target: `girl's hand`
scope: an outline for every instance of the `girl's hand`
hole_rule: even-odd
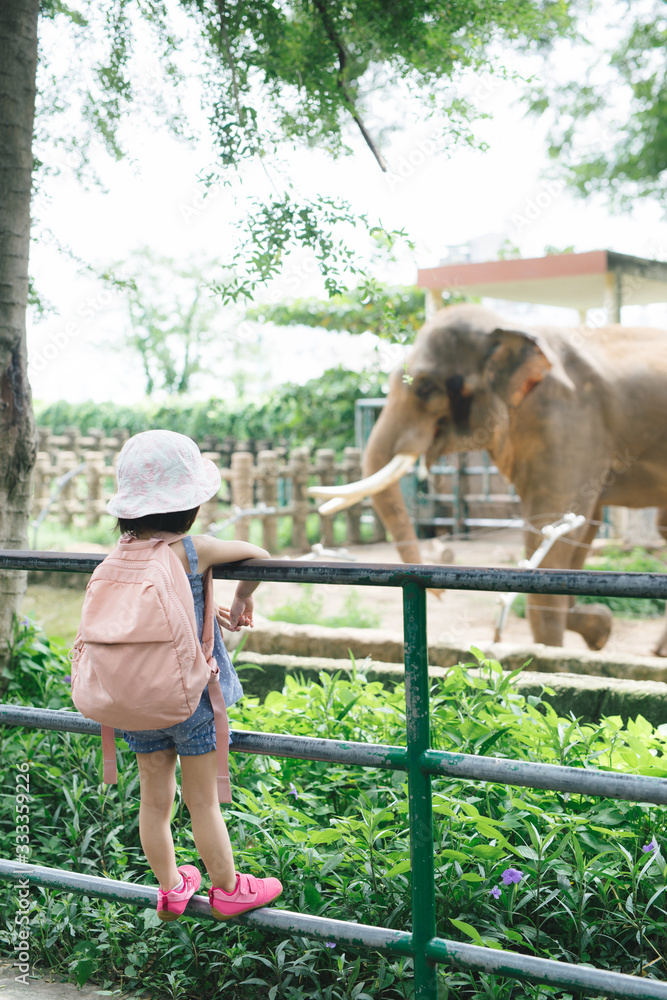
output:
[[[231,608],[225,608],[220,606],[216,606],[216,619],[219,625],[232,632],[239,631],[241,627],[253,627],[253,611],[254,607],[251,595],[242,599],[235,595]]]

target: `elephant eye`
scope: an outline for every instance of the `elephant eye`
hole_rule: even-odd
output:
[[[437,389],[437,387],[433,381],[427,378],[421,380],[415,390],[417,396],[423,400],[427,400]]]

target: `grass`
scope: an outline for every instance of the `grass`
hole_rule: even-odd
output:
[[[300,584],[300,597],[296,601],[288,603],[277,608],[268,617],[273,620],[299,624],[313,624],[336,628],[352,627],[361,628],[378,628],[382,619],[373,610],[362,604],[357,591],[350,588],[340,614],[327,616],[323,614],[324,596],[318,592],[313,584]]]
[[[70,647],[74,640],[80,620],[84,594],[83,590],[63,588],[57,588],[47,584],[39,584],[29,586],[21,606],[21,614],[26,615],[38,622],[48,635]]]

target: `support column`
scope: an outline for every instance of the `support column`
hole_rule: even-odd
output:
[[[621,324],[622,294],[622,276],[620,272],[616,271],[614,272],[608,272],[605,277],[604,307],[607,313],[607,322],[613,324]]]
[[[406,723],[408,759],[408,782],[412,893],[412,937],[415,983],[415,1000],[437,1000],[437,966],[426,959],[425,947],[435,935],[435,892],[431,776],[422,769],[421,757],[430,747],[430,713],[426,629],[426,601],[424,588],[412,580],[403,585],[403,605],[405,660]]]
[[[427,322],[439,309],[443,308],[442,290],[436,289],[425,289],[425,315]]]

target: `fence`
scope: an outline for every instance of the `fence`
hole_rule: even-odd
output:
[[[315,480],[322,485],[357,481],[361,475],[361,451],[356,448],[346,448],[340,462],[332,449],[318,449],[313,459],[307,447],[294,448],[288,456],[283,449],[259,448],[254,455],[249,445],[239,445],[231,439],[207,437],[200,444],[203,455],[218,465],[223,482],[219,496],[202,505],[201,517],[206,529],[224,517],[220,507],[221,502],[240,512],[259,507],[263,546],[272,551],[277,550],[278,519],[288,517],[291,522],[291,546],[301,552],[309,551],[307,522],[310,515],[317,517],[317,504],[308,496],[307,486]],[[66,528],[76,522],[89,527],[97,524],[115,490],[115,467],[117,456],[129,432],[121,430],[111,437],[95,429],[83,436],[75,427],[60,435],[54,435],[46,428],[39,428],[38,452],[34,472],[33,524],[40,523],[46,509]],[[383,527],[373,512],[370,500],[347,509],[341,517],[346,533],[339,543],[360,544],[362,540],[361,522],[368,522],[371,526],[365,538],[375,541],[385,538]],[[319,517],[319,538],[326,548],[334,546],[334,522],[332,517]],[[248,540],[250,516],[235,521],[236,539]],[[54,497],[54,486],[60,491]]]
[[[308,551],[306,518],[317,511],[317,504],[307,495],[307,486],[315,480],[321,485],[353,482],[361,478],[361,453],[373,423],[385,400],[358,400],[355,411],[357,448],[345,448],[342,460],[337,462],[333,449],[317,449],[313,458],[308,448],[298,447],[287,454],[285,448],[272,448],[264,441],[241,442],[209,435],[199,442],[202,453],[219,467],[224,482],[219,497],[203,506],[202,515],[207,527],[221,517],[219,503],[246,510],[259,504],[277,509],[275,513],[261,514],[263,545],[275,552],[278,517],[290,517],[292,546],[300,551]],[[110,435],[92,428],[85,436],[74,426],[57,435],[42,426],[38,430],[38,453],[34,473],[33,520],[37,520],[45,509],[67,527],[76,520],[88,526],[95,525],[106,511],[107,502],[115,490],[115,464],[118,452],[130,433],[122,428]],[[514,489],[499,472],[486,451],[447,456],[437,462],[423,479],[414,472],[403,478],[402,487],[410,515],[417,529],[444,529],[462,534],[472,527],[520,527],[519,499]],[[375,541],[385,539],[384,530],[368,500],[345,511],[345,544],[358,544],[362,542],[361,522],[373,524],[365,538]],[[319,536],[326,548],[334,544],[333,517],[320,517]],[[247,541],[250,518],[236,521],[235,536]],[[80,473],[65,483],[54,501],[53,486],[64,477],[75,472],[82,465]]]
[[[409,825],[412,867],[412,930],[402,931],[267,908],[238,918],[242,923],[343,943],[359,949],[380,950],[414,959],[415,1000],[437,1000],[437,964],[450,964],[504,976],[638,1000],[667,1000],[667,983],[448,940],[436,935],[433,826],[431,776],[449,776],[667,805],[667,780],[663,779],[438,751],[430,749],[430,714],[426,635],[426,588],[598,596],[667,597],[667,579],[661,574],[433,567],[392,568],[370,565],[266,560],[246,567],[241,564],[214,567],[215,578],[402,587],[403,595],[406,708],[406,747],[279,735],[271,733],[235,732],[232,751],[404,770],[408,774]],[[54,887],[153,907],[156,901],[156,889],[3,859],[0,863],[0,878]],[[77,714],[6,705],[0,707],[0,724],[90,733],[99,732],[99,726]],[[0,551],[0,570],[46,570],[91,573],[102,557],[7,551]],[[209,915],[206,899],[195,896],[187,911],[201,918]]]

